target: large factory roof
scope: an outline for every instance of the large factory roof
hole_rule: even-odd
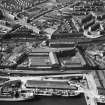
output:
[[[99,94],[104,94],[105,96],[105,70],[97,70],[93,72],[93,74],[96,84],[98,91]]]
[[[41,56],[33,56],[33,57],[30,57],[30,62],[31,62],[30,66],[51,66],[51,63],[47,61],[49,60],[49,56],[43,56],[41,57]],[[48,63],[47,62],[48,62]]]
[[[26,87],[33,88],[49,88],[62,89],[70,89],[71,88],[67,81],[48,81],[34,80],[28,80],[26,84]]]

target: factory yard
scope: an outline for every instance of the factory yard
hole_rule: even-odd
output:
[[[32,98],[34,96],[30,96],[34,94],[36,96],[45,97],[39,102],[43,103],[43,99],[47,101],[48,96],[52,97],[53,96],[63,96],[61,97],[69,96],[78,97],[78,94],[82,94],[86,102],[83,101],[81,104],[94,105],[98,105],[101,103],[105,103],[105,41],[104,43],[105,37],[105,0],[44,0],[1,0],[0,3],[0,84],[1,88],[6,86],[7,90],[6,91],[4,87],[4,93],[2,95],[2,88],[0,91],[0,100],[7,100],[10,98],[3,98],[4,96],[7,97],[11,96],[14,100],[23,100],[26,98]],[[8,87],[8,84],[11,84],[11,81],[14,81],[21,80],[21,86],[22,91],[18,93],[15,86]],[[13,94],[14,96],[21,93],[23,95],[18,97],[13,98]],[[59,105],[60,98],[59,97],[58,103],[53,103]],[[61,100],[60,105],[65,105]],[[10,92],[9,88],[14,90],[11,91]],[[33,93],[29,94],[29,91]],[[30,97],[27,97],[27,93]],[[49,103],[45,102],[45,105]],[[73,102],[71,105],[75,105]],[[40,103],[37,102],[36,105]]]

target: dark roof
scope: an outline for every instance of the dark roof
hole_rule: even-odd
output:
[[[51,39],[64,38],[70,38],[75,37],[79,37],[83,36],[83,33],[60,33],[56,34],[53,34],[51,37]]]

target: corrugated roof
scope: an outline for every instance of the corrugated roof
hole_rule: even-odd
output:
[[[70,89],[71,88],[69,84],[67,83],[69,82],[61,81],[48,81],[34,80],[28,80],[26,84],[26,87],[35,88],[51,88],[64,89]]]

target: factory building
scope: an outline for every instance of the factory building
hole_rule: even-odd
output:
[[[0,20],[4,18],[4,16],[2,10],[0,10]]]
[[[98,91],[98,94],[101,95],[105,95],[105,70],[95,70],[97,71],[93,71],[93,74],[95,81]]]
[[[69,84],[65,81],[47,81],[33,80],[28,80],[26,84],[26,87],[31,88],[45,88],[58,89],[70,89],[70,88]]]
[[[53,67],[58,67],[59,66],[59,62],[55,52],[49,52],[49,56],[51,63]]]
[[[59,48],[70,47],[74,47],[75,46],[75,42],[71,42],[69,39],[68,41],[63,39],[61,40],[51,40],[50,39],[49,46],[53,48],[54,47],[55,48]]]
[[[51,38],[52,40],[57,39],[71,39],[71,37],[79,37],[83,36],[83,33],[79,32],[80,33],[61,33],[55,34],[57,33],[52,34]]]

